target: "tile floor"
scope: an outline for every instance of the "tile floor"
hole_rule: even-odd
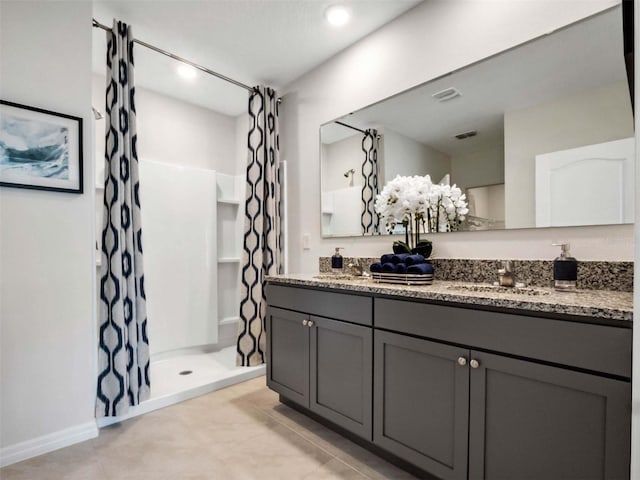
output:
[[[264,376],[217,391],[101,429],[100,437],[0,469],[0,479],[5,480],[215,480],[260,480],[395,479],[402,480],[415,478],[327,428],[279,402],[277,395],[268,389]]]

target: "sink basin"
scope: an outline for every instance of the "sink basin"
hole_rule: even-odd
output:
[[[495,285],[452,285],[447,287],[447,289],[465,292],[477,292],[484,293],[482,292],[505,294],[514,294],[534,296],[540,296],[549,295],[548,291],[530,287],[506,287]]]

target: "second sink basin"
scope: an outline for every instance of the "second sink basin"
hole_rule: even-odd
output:
[[[516,294],[534,296],[540,296],[549,295],[549,292],[544,290],[530,287],[507,287],[495,285],[489,285],[479,284],[477,285],[451,285],[446,288],[450,290],[466,292],[482,292],[506,294]]]

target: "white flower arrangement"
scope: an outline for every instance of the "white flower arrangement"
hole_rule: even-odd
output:
[[[429,206],[428,202],[430,197],[430,192],[433,185],[429,175],[423,176],[402,176],[398,175],[394,179],[387,183],[380,194],[376,196],[375,206],[375,210],[386,227],[388,233],[392,232],[398,223],[407,226],[414,218],[423,219],[427,217]]]
[[[452,186],[439,184],[441,185],[432,185],[429,198],[429,230],[433,232],[440,232],[457,231],[469,212],[466,196],[455,184]]]
[[[415,223],[417,229],[426,223],[430,232],[442,232],[458,230],[468,212],[466,197],[456,185],[451,186],[447,185],[433,184],[429,175],[421,176],[397,176],[387,183],[380,194],[376,197],[375,210],[386,227],[387,232],[391,233],[399,223],[404,225],[406,229]]]

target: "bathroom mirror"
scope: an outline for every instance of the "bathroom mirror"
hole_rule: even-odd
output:
[[[322,236],[355,236],[385,233],[385,227],[365,218],[373,197],[396,175],[430,175],[432,182],[456,184],[467,195],[469,212],[460,230],[479,230],[633,223],[633,169],[634,147],[633,114],[624,61],[621,6],[617,6],[541,37],[324,124],[320,127]],[[369,172],[372,161],[377,166],[377,176]]]

